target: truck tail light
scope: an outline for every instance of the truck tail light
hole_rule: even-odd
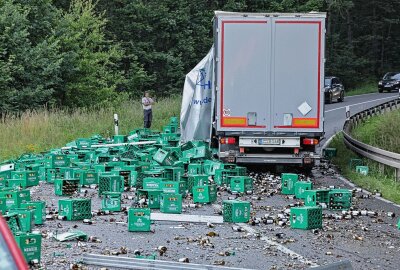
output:
[[[235,137],[224,137],[220,139],[220,143],[223,144],[235,144],[236,142],[236,141]]]
[[[306,145],[317,145],[319,143],[318,139],[308,138],[304,138],[303,140],[303,144]]]

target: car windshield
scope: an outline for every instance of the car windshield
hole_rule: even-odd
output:
[[[383,79],[386,80],[393,79],[394,81],[394,79],[396,80],[400,80],[400,73],[389,73],[385,74],[385,75]]]
[[[324,86],[326,87],[331,85],[331,79],[329,79],[325,78]]]

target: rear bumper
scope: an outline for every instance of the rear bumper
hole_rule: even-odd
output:
[[[320,159],[320,156],[313,153],[300,153],[299,155],[279,154],[239,154],[235,156],[232,152],[230,153],[220,153],[220,157],[223,161],[224,159],[228,160],[230,155],[231,161],[234,156],[236,163],[255,164],[290,164],[303,166],[304,165],[310,165],[310,166],[318,164]]]

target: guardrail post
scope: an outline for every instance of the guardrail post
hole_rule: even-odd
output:
[[[395,168],[395,181],[399,181],[400,179],[400,169],[399,168]]]

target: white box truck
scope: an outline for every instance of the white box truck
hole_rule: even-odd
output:
[[[263,14],[216,12],[214,20],[214,81],[213,88],[214,106],[212,116],[212,136],[219,146],[219,158],[227,162],[248,163],[293,164],[310,168],[319,157],[316,153],[316,147],[324,134],[324,79],[325,13],[289,14]]]
[[[324,81],[325,13],[285,14],[233,13],[216,11],[214,21],[214,46],[209,53],[186,77],[183,95],[181,115],[182,141],[211,138],[214,145],[219,144],[218,157],[226,162],[251,163],[290,164],[311,167],[319,157],[316,153],[316,147],[324,134]]]

